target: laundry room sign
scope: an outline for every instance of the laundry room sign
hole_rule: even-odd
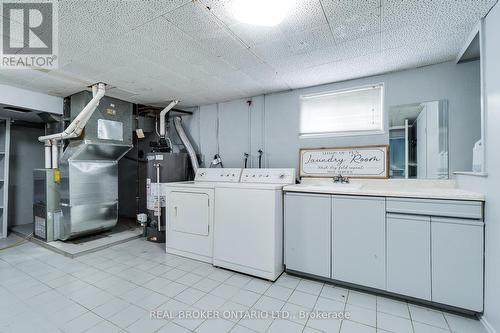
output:
[[[388,157],[389,147],[386,145],[378,146],[364,146],[352,147],[330,148],[322,148],[300,149],[300,177],[323,177],[327,178],[340,175],[353,178],[388,178]]]

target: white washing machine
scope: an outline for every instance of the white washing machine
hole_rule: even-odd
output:
[[[295,169],[243,169],[240,183],[218,183],[215,189],[215,219],[213,265],[222,267],[273,281],[277,279],[283,270],[283,186],[295,183]]]
[[[241,169],[223,168],[198,168],[194,181],[167,183],[162,184],[163,190],[166,200],[166,252],[183,256],[211,263],[213,258],[213,238],[214,208],[215,204],[214,197],[214,189],[217,184],[232,183],[239,182],[241,175]]]

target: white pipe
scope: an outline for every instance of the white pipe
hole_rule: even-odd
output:
[[[158,217],[157,225],[158,231],[161,231],[161,208],[162,210],[161,203],[161,195],[160,176],[160,163],[155,164],[156,170],[157,190],[157,219]]]
[[[182,121],[181,117],[178,116],[174,118],[174,124],[179,137],[186,148],[188,152],[190,158],[194,173],[196,174],[197,171],[199,167],[197,157],[195,151],[190,142],[184,130],[182,125]]]
[[[50,141],[46,141],[45,146],[45,168],[47,169],[51,169],[52,165],[52,160],[51,146]]]
[[[58,167],[58,156],[59,154],[57,141],[53,139],[51,148],[52,152],[52,169],[57,169]]]
[[[166,116],[169,111],[180,101],[177,100],[173,100],[169,105],[160,112],[160,137],[165,137],[166,135],[166,125],[165,127],[166,121]]]
[[[409,177],[409,124],[408,119],[405,119],[405,178],[408,179]]]
[[[81,133],[86,124],[99,104],[100,100],[104,95],[105,91],[105,83],[100,83],[93,86],[92,89],[94,95],[92,99],[83,109],[71,123],[63,132],[39,137],[38,140],[42,142],[50,140],[61,140],[73,138],[80,136]]]

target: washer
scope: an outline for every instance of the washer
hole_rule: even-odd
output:
[[[167,183],[162,184],[163,190],[166,200],[166,252],[212,263],[213,257],[213,238],[214,208],[215,204],[214,195],[214,189],[218,184],[233,183],[239,182],[242,170],[229,168],[198,168],[194,181]]]
[[[283,270],[283,186],[295,183],[295,169],[243,169],[240,183],[219,183],[215,188],[215,219],[213,265],[226,268],[273,281],[277,279]]]

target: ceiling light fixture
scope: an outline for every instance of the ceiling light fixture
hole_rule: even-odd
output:
[[[283,21],[294,3],[294,0],[235,0],[233,8],[234,16],[241,22],[248,24],[270,27],[276,26]]]

